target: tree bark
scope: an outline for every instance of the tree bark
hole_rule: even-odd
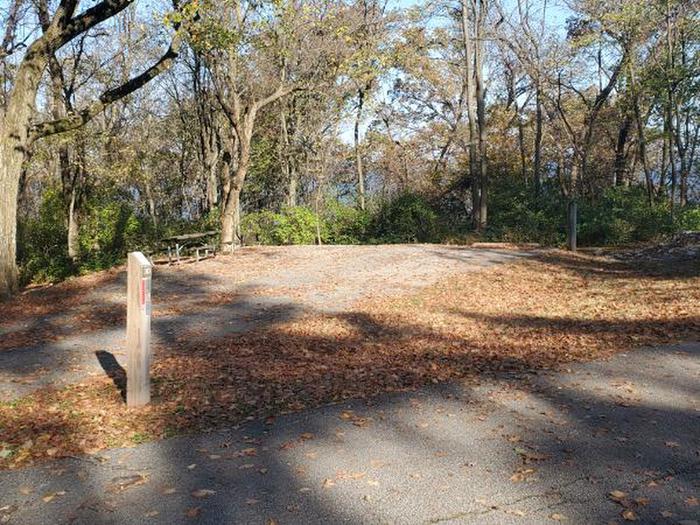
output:
[[[287,182],[287,206],[292,207],[297,206],[297,188],[298,184],[296,167],[292,159],[291,143],[289,135],[287,116],[287,108],[285,102],[283,101],[280,113],[280,122],[282,137],[282,150],[280,155],[286,182]]]
[[[542,89],[538,78],[536,86],[536,97],[535,120],[535,135],[534,150],[533,175],[535,190],[538,194],[541,186],[541,166],[543,131],[543,116]]]
[[[479,230],[485,229],[488,223],[487,209],[488,187],[489,184],[487,166],[486,143],[485,96],[485,89],[483,83],[483,33],[486,16],[488,0],[478,0],[479,4],[478,14],[476,18],[476,45],[474,46],[475,60],[475,92],[477,107],[478,141],[478,145],[479,153],[478,157],[480,190],[479,203]]]
[[[618,129],[618,135],[615,149],[614,172],[614,178],[613,185],[618,186],[622,186],[625,181],[627,169],[627,160],[625,152],[631,126],[631,118],[626,114]]]
[[[476,99],[474,87],[474,55],[471,31],[470,5],[467,0],[461,0],[461,14],[463,45],[465,50],[465,77],[469,142],[468,146],[469,156],[469,173],[471,181],[472,213],[472,225],[476,230],[480,223],[479,215],[480,209],[480,199],[479,182],[477,170],[477,142],[476,117],[477,113],[476,106]]]
[[[359,128],[361,122],[364,103],[365,93],[363,88],[359,88],[357,93],[358,97],[357,109],[354,126],[354,143],[356,170],[358,182],[358,201],[360,209],[364,211],[366,209],[365,194],[365,181],[364,172],[360,142],[360,132]]]
[[[22,166],[28,146],[30,121],[41,76],[47,65],[48,57],[45,51],[45,44],[40,39],[30,46],[17,71],[14,84],[9,96],[5,114],[0,124],[0,297],[7,297],[17,290],[18,282],[18,273],[16,258],[17,199]]]

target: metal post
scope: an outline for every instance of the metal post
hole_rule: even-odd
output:
[[[133,252],[128,254],[127,302],[127,397],[127,403],[129,407],[141,406],[150,402],[150,375],[149,370],[151,358],[150,342],[151,320],[151,287],[152,265],[141,252]]]

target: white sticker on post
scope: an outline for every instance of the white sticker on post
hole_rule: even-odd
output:
[[[150,316],[151,312],[151,277],[150,275],[146,277],[142,277],[140,285],[140,306],[142,310],[145,310],[146,315]]]

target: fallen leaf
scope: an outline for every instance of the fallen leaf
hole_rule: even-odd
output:
[[[190,518],[194,518],[198,516],[201,512],[201,508],[199,507],[191,507],[193,508],[189,508],[185,511],[185,515]]]
[[[618,490],[614,490],[609,493],[610,500],[611,499],[614,501],[619,502],[625,498],[627,497],[627,493]]]
[[[213,495],[216,494],[216,490],[206,489],[199,489],[192,492],[191,495],[196,498],[205,498]]]
[[[636,513],[631,509],[625,509],[621,514],[622,517],[627,521],[634,521],[638,520],[638,517]]]
[[[66,492],[64,491],[57,491],[59,492],[50,493],[46,494],[42,499],[44,502],[48,503],[55,499],[57,496],[61,496],[66,494]]]

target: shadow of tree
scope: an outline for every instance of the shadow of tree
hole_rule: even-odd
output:
[[[175,273],[162,288],[179,307],[153,323],[163,339],[155,345],[154,402],[146,413],[123,408],[123,371],[114,355],[99,350],[96,356],[114,384],[99,383],[57,392],[43,391],[35,394],[34,403],[0,418],[6,441],[17,446],[39,435],[58,436],[68,444],[59,454],[78,454],[95,446],[88,434],[105,430],[130,442],[144,433],[157,438],[176,431],[217,430],[214,434],[145,445],[130,464],[129,451],[114,452],[134,473],[147,467],[153,471],[151,483],[179,485],[177,500],[159,511],[164,521],[179,523],[188,508],[201,506],[200,523],[259,522],[261,515],[293,522],[412,522],[439,519],[503,523],[504,510],[534,500],[533,513],[560,511],[577,523],[604,522],[619,515],[620,505],[606,497],[610,490],[623,490],[651,500],[647,505],[630,499],[629,506],[652,523],[664,505],[672,505],[680,517],[685,512],[671,489],[691,493],[697,483],[698,415],[687,400],[698,399],[696,368],[679,366],[663,370],[674,358],[666,352],[650,353],[644,366],[616,367],[612,378],[605,363],[590,364],[572,382],[548,375],[550,369],[573,360],[611,354],[614,350],[700,333],[699,317],[680,310],[673,316],[638,319],[600,318],[578,312],[552,317],[509,312],[482,313],[448,301],[429,314],[448,314],[446,318],[419,319],[421,304],[406,315],[357,311],[334,314],[310,314],[299,323],[284,324],[303,313],[294,301],[265,302],[252,287],[207,302],[207,278],[187,282],[186,292]],[[638,276],[658,275],[652,271],[554,254],[538,256],[536,262],[613,283]],[[139,522],[154,500],[135,496],[116,510],[72,508],[87,523]],[[364,501],[368,486],[347,481],[337,471],[365,471],[377,457],[395,465],[372,473],[395,492]],[[73,482],[78,493],[103,503],[115,464]],[[646,386],[646,397],[630,401],[617,397],[616,377]],[[243,448],[256,447],[256,460],[234,455],[223,462],[207,461],[200,450],[224,457],[232,446]],[[671,268],[663,279],[684,279],[698,276],[692,267]],[[189,496],[190,491],[210,487],[218,493],[204,504]],[[645,492],[650,481],[669,488],[657,502]],[[90,330],[113,327],[112,319],[98,313]],[[0,493],[17,494],[14,478],[0,479]],[[535,469],[519,484],[508,479],[521,468]],[[339,495],[322,488],[325,478],[344,487]],[[313,448],[326,459],[321,466],[308,461]],[[257,419],[240,430],[221,430],[249,418]],[[411,514],[401,514],[401,506],[387,503],[391,498],[411,508]],[[248,498],[266,502],[265,511],[246,502]],[[450,471],[454,478],[449,483],[435,474]],[[56,444],[50,440],[38,448],[44,454]],[[548,459],[529,459],[517,447]],[[196,332],[203,324],[212,330],[206,335]],[[426,410],[418,410],[412,401],[417,397]],[[186,293],[195,300],[177,302]],[[423,478],[409,477],[414,468]],[[313,439],[300,438],[301,433],[313,434]],[[192,304],[209,307],[194,311]]]

